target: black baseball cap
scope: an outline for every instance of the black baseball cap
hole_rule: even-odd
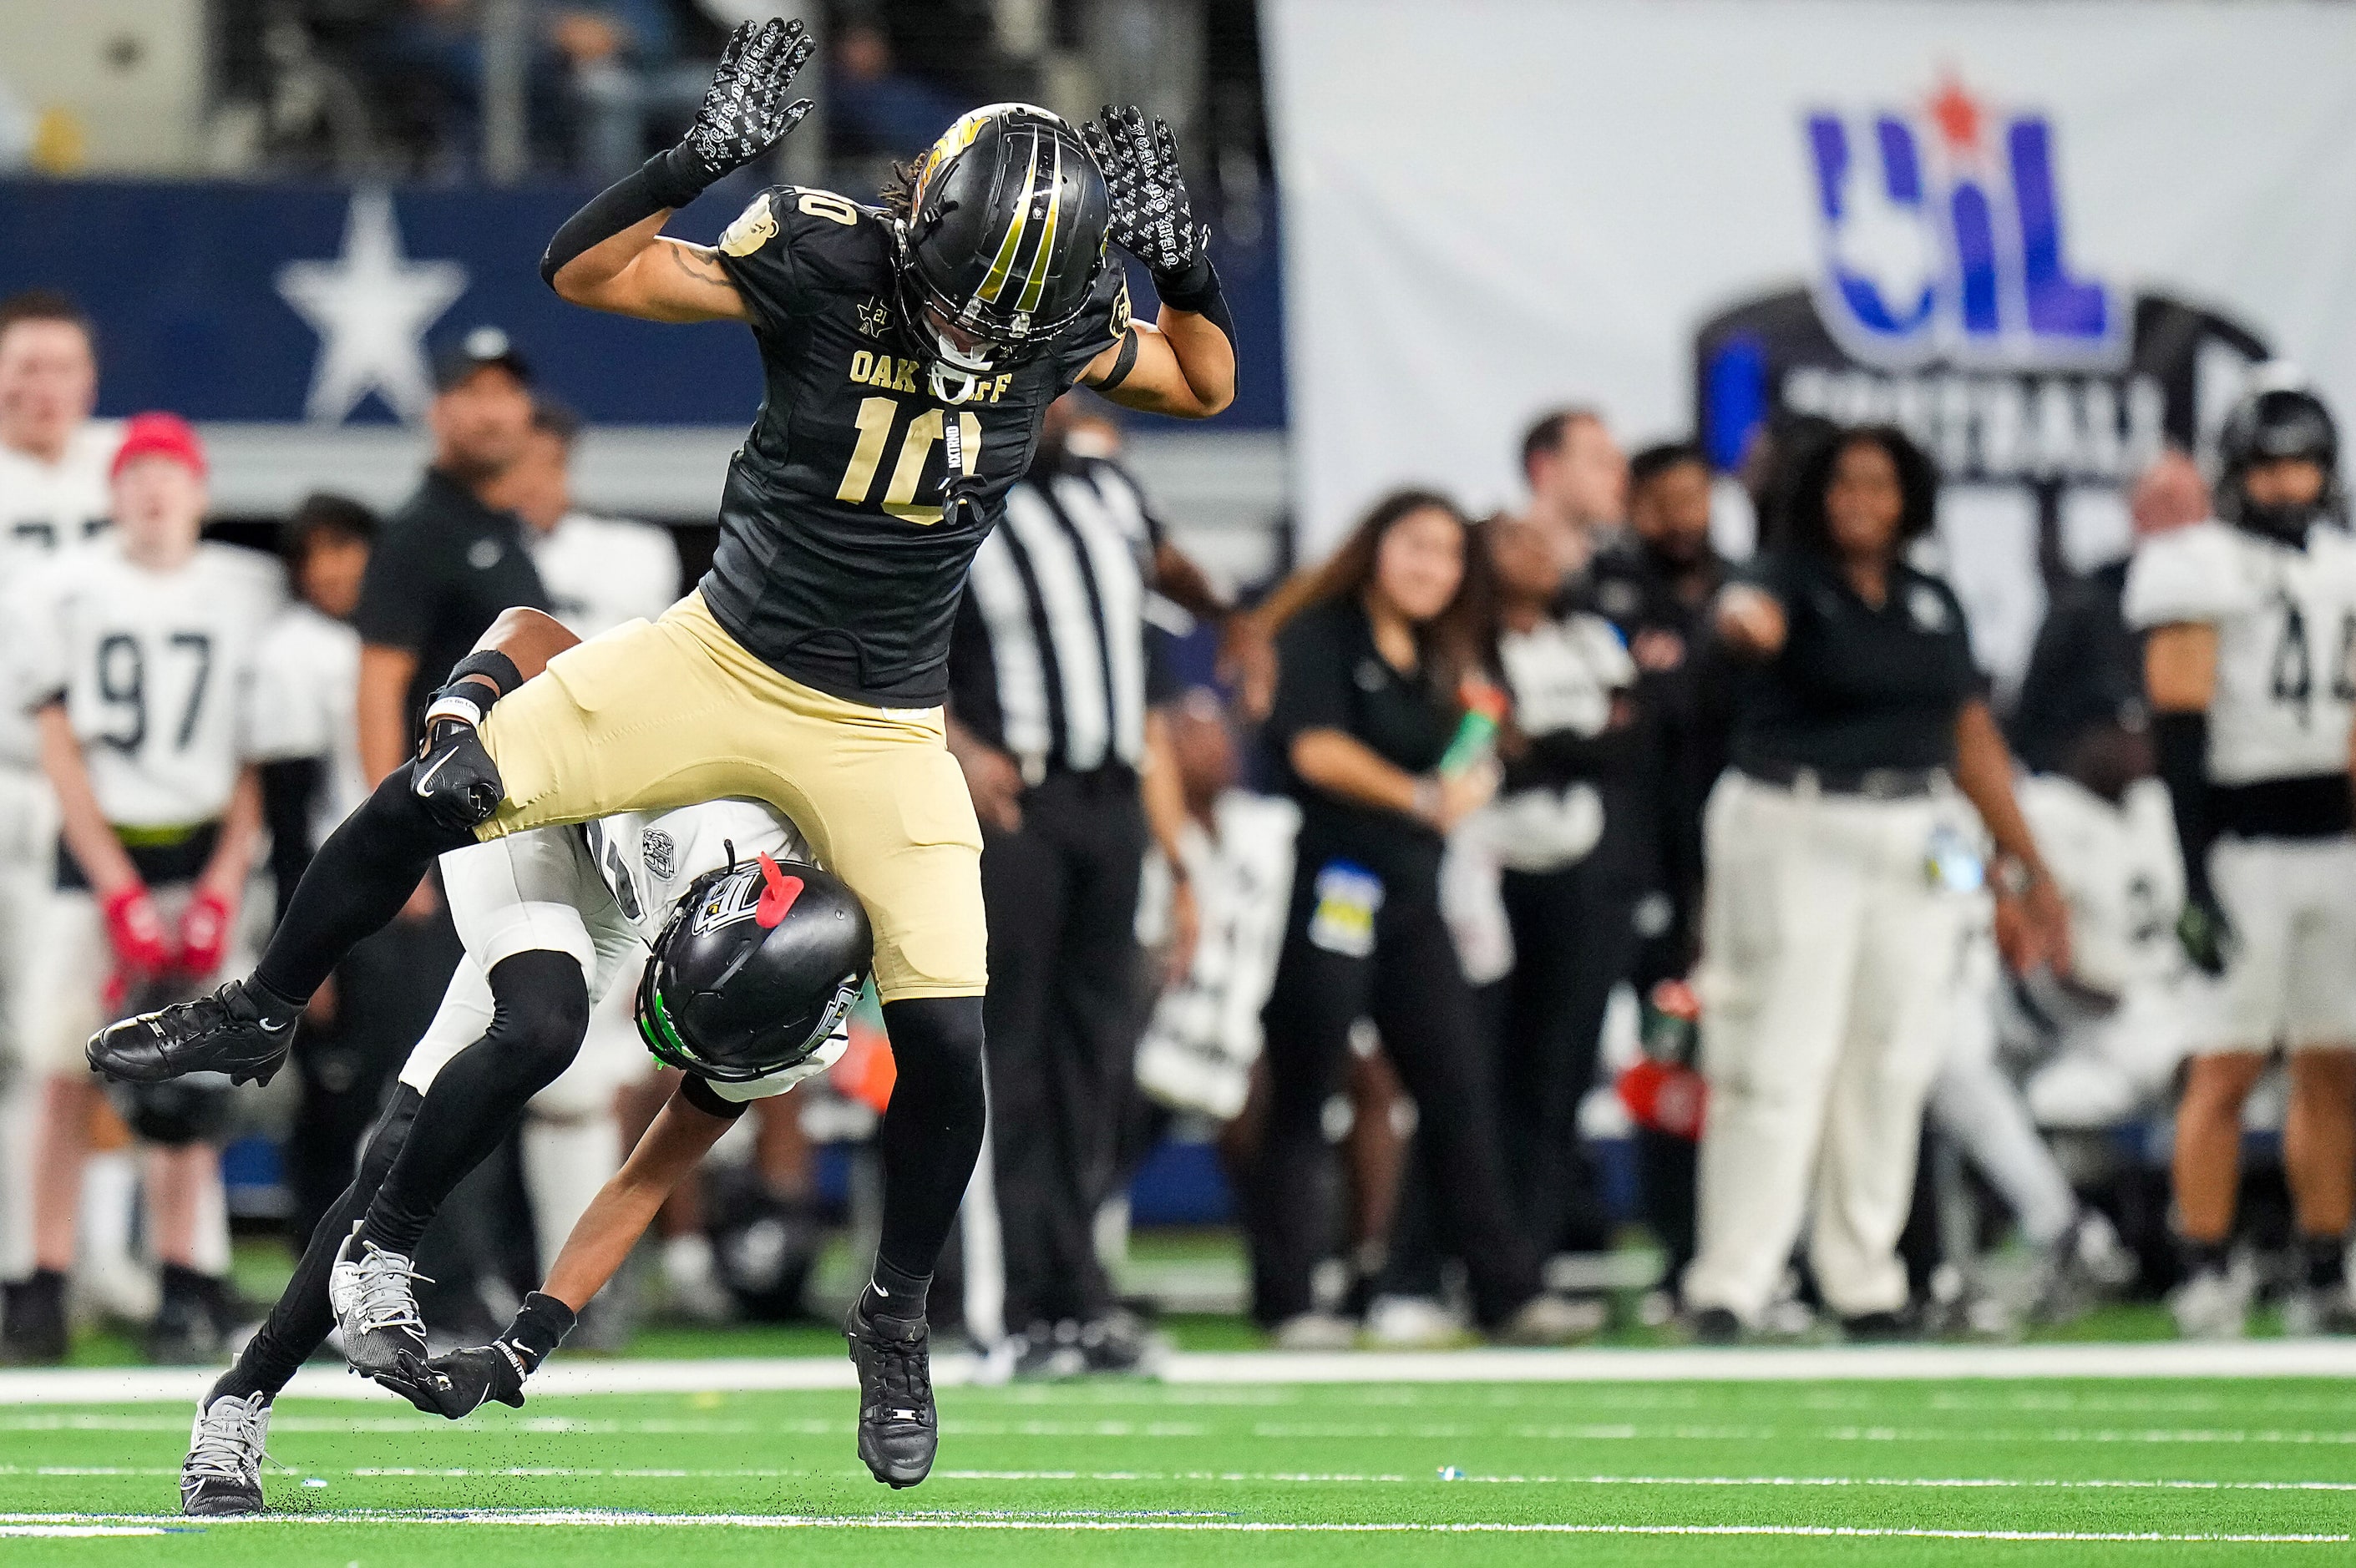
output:
[[[504,330],[495,325],[482,325],[470,329],[458,341],[444,346],[434,357],[435,389],[447,392],[482,368],[493,366],[502,367],[519,382],[529,386],[532,380],[530,367]]]

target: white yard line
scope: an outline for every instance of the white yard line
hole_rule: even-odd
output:
[[[1552,1536],[1749,1537],[1951,1540],[2014,1542],[2237,1544],[2350,1544],[2348,1533],[1992,1531],[1748,1524],[1668,1524],[1630,1525],[1586,1523],[1256,1521],[1197,1518],[1109,1518],[1087,1515],[889,1515],[850,1517],[718,1514],[672,1515],[619,1511],[552,1510],[461,1510],[419,1514],[363,1510],[348,1513],[284,1515],[249,1520],[207,1520],[202,1528],[298,1525],[516,1526],[958,1531],[1291,1534],[1490,1534]],[[67,1528],[120,1524],[157,1530],[156,1521],[145,1516],[62,1514],[0,1514],[0,1524]]]
[[[1432,1474],[1353,1472],[1286,1472],[1027,1469],[936,1469],[933,1479],[1024,1482],[1217,1484],[1546,1486],[1565,1488],[1668,1487],[1719,1488],[1892,1488],[1960,1490],[2084,1490],[2356,1493],[2356,1481],[1996,1477],[1472,1474],[1444,1479]],[[857,1475],[849,1466],[830,1468],[731,1467],[727,1468],[616,1467],[549,1466],[450,1467],[374,1466],[337,1469],[294,1467],[284,1476],[367,1479],[554,1478],[655,1480],[808,1480]],[[161,1478],[178,1476],[177,1467],[112,1466],[0,1466],[0,1477]]]
[[[1163,1380],[1177,1385],[1764,1381],[2098,1379],[2356,1379],[2356,1339],[2007,1346],[1930,1346],[1312,1353],[1181,1353],[1169,1359]],[[533,1379],[534,1395],[835,1390],[855,1384],[849,1361],[830,1357],[556,1362]],[[204,1370],[123,1369],[0,1371],[0,1405],[193,1402],[217,1374]],[[308,1367],[289,1386],[288,1397],[381,1400],[390,1397],[365,1380],[327,1367]],[[936,1381],[948,1386],[972,1382],[979,1364],[969,1357],[949,1355],[936,1363]]]

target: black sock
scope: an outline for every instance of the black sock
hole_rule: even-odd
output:
[[[327,839],[305,869],[253,977],[277,997],[299,1006],[307,1001],[356,942],[382,927],[401,910],[440,853],[475,842],[472,833],[443,827],[433,821],[410,787],[414,763],[404,763]]]
[[[894,1089],[877,1136],[884,1188],[876,1278],[892,1296],[893,1316],[921,1315],[924,1294],[973,1173],[986,1121],[981,997],[909,998],[885,1004],[883,1017],[898,1071]],[[911,1312],[899,1311],[904,1285],[916,1303]],[[873,1304],[863,1295],[862,1310]]]
[[[243,1398],[258,1391],[276,1394],[325,1340],[335,1323],[327,1285],[337,1252],[355,1221],[361,1218],[404,1143],[422,1100],[415,1089],[396,1084],[391,1099],[367,1142],[355,1178],[314,1229],[293,1276],[262,1325],[241,1349],[234,1365],[215,1385],[206,1401],[227,1394]]]
[[[412,1258],[429,1223],[453,1189],[493,1150],[522,1115],[528,1101],[571,1065],[586,1033],[589,1013],[586,980],[579,963],[568,954],[531,949],[500,961],[487,976],[495,1004],[492,1022],[485,1036],[444,1064],[434,1079],[405,1144],[368,1207],[362,1237],[383,1250]]]
[[[2203,1242],[2179,1236],[2177,1240],[2177,1248],[2183,1273],[2189,1278],[2206,1274],[2222,1274],[2230,1267],[2231,1241]]]
[[[2304,1255],[2305,1283],[2309,1289],[2329,1291],[2340,1287],[2345,1281],[2346,1237],[2338,1235],[2321,1236],[2302,1234],[2300,1243]]]
[[[869,1285],[864,1288],[859,1302],[859,1316],[871,1319],[879,1314],[903,1320],[923,1317],[933,1277],[932,1273],[914,1274],[894,1265],[889,1260],[878,1254]]]

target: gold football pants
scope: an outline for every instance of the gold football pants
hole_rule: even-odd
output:
[[[980,995],[986,988],[986,926],[979,875],[980,836],[961,773],[946,748],[941,709],[880,709],[833,698],[787,677],[749,652],[713,619],[699,592],[691,592],[653,624],[637,620],[558,655],[545,672],[498,703],[481,731],[508,791],[505,804],[477,833],[481,839],[626,811],[663,811],[727,796],[764,800],[792,818],[819,857],[862,901],[874,931],[874,976],[883,999]]]

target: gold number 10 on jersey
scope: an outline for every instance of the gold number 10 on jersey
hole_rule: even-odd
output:
[[[944,438],[944,411],[937,408],[926,411],[907,423],[882,503],[882,509],[890,516],[919,525],[933,525],[942,518],[941,507],[915,504],[916,490],[932,446]],[[868,397],[860,403],[857,417],[858,440],[838,490],[838,500],[855,506],[867,501],[901,405],[891,398]],[[973,412],[961,412],[957,415],[962,471],[969,477],[977,472],[981,442],[980,420]]]

